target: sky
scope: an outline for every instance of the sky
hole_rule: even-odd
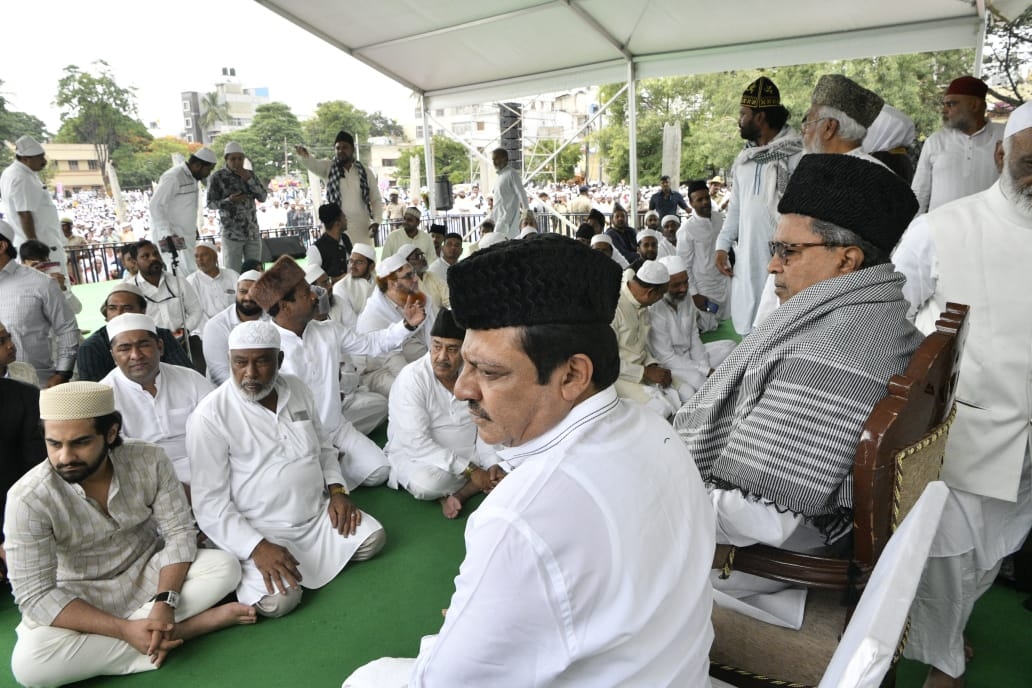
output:
[[[181,91],[211,92],[224,67],[234,67],[242,87],[268,87],[271,101],[286,103],[302,121],[310,116],[318,103],[343,99],[370,113],[378,110],[404,124],[411,119],[417,103],[408,90],[251,0],[49,0],[39,5],[34,2],[5,2],[2,19],[4,35],[0,42],[0,89],[9,110],[26,112],[43,120],[52,134],[60,127],[60,112],[52,104],[65,67],[73,63],[86,72],[95,60],[106,60],[119,86],[137,88],[138,119],[147,125],[158,122],[157,135],[177,135],[182,128]]]

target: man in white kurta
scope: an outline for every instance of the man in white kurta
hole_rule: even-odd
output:
[[[197,246],[194,253],[198,269],[185,277],[197,293],[205,318],[210,318],[234,303],[236,284],[240,273],[228,268],[223,268],[218,265],[218,254],[210,244],[202,243]]]
[[[377,257],[375,248],[367,244],[356,244],[348,261],[348,274],[333,286],[333,293],[338,298],[346,298],[356,314],[361,314],[369,297],[376,288],[375,277],[375,266]]]
[[[122,414],[122,427],[125,437],[153,443],[161,447],[172,462],[177,478],[186,485],[191,484],[190,465],[186,450],[186,423],[190,414],[201,400],[215,387],[193,369],[160,362],[163,345],[158,337],[153,319],[145,315],[128,313],[114,318],[106,324],[113,356],[117,367],[99,382],[114,389],[116,409]]]
[[[411,687],[490,686],[494,688],[531,688],[547,686],[708,686],[708,651],[712,638],[707,556],[713,551],[713,516],[696,469],[669,424],[637,404],[619,399],[611,385],[617,374],[615,337],[610,327],[620,286],[620,270],[609,258],[568,238],[547,235],[474,255],[448,271],[458,320],[469,326],[463,346],[464,369],[456,385],[457,397],[466,400],[484,441],[506,445],[498,454],[508,471],[466,524],[465,553],[441,632],[423,642],[417,660],[392,664],[401,677],[363,678],[378,671],[377,662],[362,669],[343,683],[348,688],[406,684]],[[555,368],[532,358],[519,342],[523,327],[536,327],[559,344]],[[501,271],[506,275],[490,298],[479,293],[478,286]],[[499,310],[493,299],[500,297],[511,307]],[[554,288],[541,295],[540,281],[546,281]]]
[[[1003,558],[1019,548],[1032,526],[1032,486],[1030,456],[1032,405],[1032,322],[1027,301],[1032,285],[1028,268],[1032,261],[1032,180],[1028,161],[1032,156],[1032,104],[1026,104],[1011,114],[1004,140],[1004,167],[999,181],[985,191],[960,199],[915,219],[893,257],[898,270],[908,277],[904,290],[919,328],[931,332],[936,316],[949,301],[971,305],[968,336],[964,348],[957,391],[957,415],[949,436],[941,477],[952,490],[913,609],[911,633],[906,655],[933,666],[928,685],[962,685],[965,663],[963,631],[976,600],[991,586]]]
[[[406,302],[425,300],[424,308],[426,317],[424,326],[405,339],[396,353],[400,353],[405,362],[411,362],[425,355],[430,349],[430,331],[433,326],[436,310],[426,295],[419,291],[418,275],[405,259],[395,255],[381,262],[377,267],[377,288],[372,293],[358,319],[358,331],[363,334],[386,328],[403,319]]]
[[[414,207],[406,208],[402,226],[390,232],[385,241],[380,255],[385,259],[395,254],[403,245],[410,244],[420,249],[428,256],[436,256],[436,251],[433,239],[428,232],[421,228],[422,215],[419,209]]]
[[[194,511],[199,527],[219,548],[234,554],[241,563],[243,575],[236,594],[240,602],[254,605],[262,616],[282,616],[300,604],[301,588],[317,589],[332,580],[349,561],[367,559],[379,552],[385,541],[384,529],[375,519],[359,510],[348,500],[335,449],[322,428],[316,403],[306,385],[294,376],[278,374],[278,333],[274,325],[263,320],[239,324],[229,341],[234,376],[204,399],[189,419],[186,445],[192,464]]]
[[[205,323],[204,311],[196,291],[182,274],[174,275],[166,269],[156,245],[150,242],[141,242],[137,249],[138,273],[128,281],[139,289],[148,303],[147,312],[159,326],[170,330],[178,336],[184,334],[199,335]]]
[[[690,290],[694,298],[697,293],[717,306],[716,312],[702,310],[698,315],[699,331],[711,331],[719,327],[719,321],[728,318],[730,278],[719,271],[715,264],[716,242],[723,226],[723,215],[712,212],[712,202],[705,181],[690,182],[688,198],[692,211],[683,221],[677,231],[677,255],[683,259],[688,270]]]
[[[50,193],[38,174],[47,164],[44,148],[30,136],[22,136],[16,141],[15,152],[16,159],[0,174],[0,199],[3,203],[4,217],[14,230],[14,249],[18,248],[28,239],[37,239],[49,247],[51,260],[57,263],[61,272],[67,274],[67,261],[65,253],[65,239],[61,231],[58,212]]]
[[[497,175],[493,191],[494,207],[491,215],[495,223],[495,232],[503,234],[510,239],[518,238],[520,231],[521,210],[529,207],[524,187],[518,172],[509,165],[508,153],[502,148],[493,150],[492,159]]]
[[[173,237],[180,237],[185,243],[185,248],[177,251],[181,274],[188,274],[196,270],[194,255],[198,229],[199,197],[199,183],[210,175],[218,161],[215,153],[206,147],[198,150],[185,162],[171,168],[162,174],[150,202],[151,237],[160,247],[163,240]],[[167,266],[172,267],[172,253],[162,250],[162,256]]]
[[[241,322],[252,320],[269,319],[262,310],[248,295],[251,287],[262,273],[254,270],[248,270],[237,279],[235,300],[234,304],[224,309],[208,320],[204,327],[202,340],[206,366],[206,376],[216,386],[221,384],[229,378],[230,373],[228,355],[228,338],[233,328]]]

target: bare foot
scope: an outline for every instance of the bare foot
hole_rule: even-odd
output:
[[[965,635],[963,638],[963,646],[964,652],[965,662],[969,662],[973,659],[974,653],[973,646]]]
[[[440,499],[439,501],[442,507],[442,512],[446,518],[453,519],[457,518],[461,511],[463,502],[453,495],[449,495]]]
[[[965,680],[963,675],[957,678],[953,678],[941,671],[931,666],[928,675],[923,685],[923,688],[963,688],[965,685]]]
[[[257,619],[255,607],[235,602],[231,602],[206,610],[176,625],[176,636],[186,640],[227,627],[237,625],[247,625],[256,623]]]

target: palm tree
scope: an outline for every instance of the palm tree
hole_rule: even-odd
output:
[[[227,122],[229,118],[228,108],[225,102],[221,101],[217,92],[209,92],[202,97],[200,104],[200,109],[199,124],[204,138],[209,139],[208,132],[220,122]]]

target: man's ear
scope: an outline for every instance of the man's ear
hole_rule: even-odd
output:
[[[844,274],[860,270],[865,258],[864,252],[860,247],[854,246],[848,246],[842,254],[841,265],[841,272]]]
[[[591,388],[594,369],[592,361],[586,354],[578,353],[570,357],[558,372],[562,374],[561,387],[561,393],[564,400],[572,403],[578,401],[586,391]]]

